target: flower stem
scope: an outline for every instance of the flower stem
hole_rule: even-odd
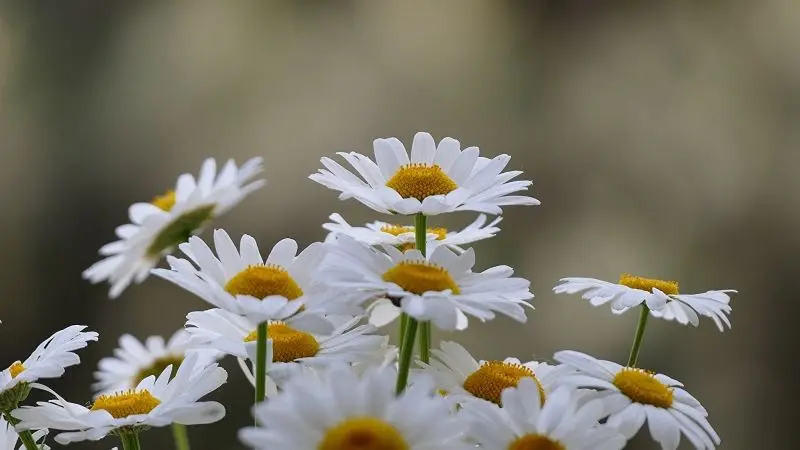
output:
[[[421,252],[423,257],[427,258],[427,217],[422,213],[417,213],[415,217],[415,248]],[[431,325],[429,321],[421,322],[419,339],[420,359],[422,362],[429,363],[430,359],[431,340],[432,330]]]
[[[419,352],[420,356],[420,360],[425,363],[430,363],[431,335],[431,324],[428,320],[423,322],[421,322],[419,331],[420,331],[419,339],[420,343]]]
[[[405,332],[399,357],[399,365],[396,386],[396,392],[399,394],[403,392],[407,385],[408,378],[413,352],[416,334],[419,323],[416,319],[409,317]]]
[[[399,340],[398,350],[400,351],[403,345],[403,341],[408,322],[409,316],[405,313],[401,313],[400,318],[399,332],[399,336],[398,340]]]
[[[256,379],[255,392],[255,403],[257,404],[264,401],[266,397],[266,376],[267,340],[268,336],[267,327],[267,322],[263,322],[257,326],[257,346],[255,375]]]
[[[139,441],[138,432],[134,431],[121,433],[119,436],[122,444],[123,450],[141,450],[140,442]]]
[[[642,342],[642,341],[650,310],[643,302],[641,309],[637,327],[629,357],[627,364],[628,367],[635,367],[637,363],[638,357]]]
[[[173,423],[172,426],[172,431],[176,450],[190,450],[190,445],[187,427],[181,424]]]
[[[29,430],[25,430],[23,431],[18,431],[17,433],[20,439],[23,443],[26,450],[39,450],[34,438]],[[13,417],[9,412],[5,412],[3,415],[8,423],[13,426],[17,425],[20,421]]]

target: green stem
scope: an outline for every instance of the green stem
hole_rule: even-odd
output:
[[[123,450],[141,450],[140,442],[139,441],[138,432],[133,431],[129,432],[120,433],[119,436],[122,444]]]
[[[399,333],[398,342],[399,340],[398,351],[402,350],[403,341],[409,318],[407,314],[401,312],[400,318]]]
[[[34,438],[29,430],[25,430],[23,431],[18,431],[17,433],[20,439],[23,443],[26,450],[39,450]],[[6,412],[3,414],[7,422],[13,426],[17,425],[20,421],[13,417],[9,412]]]
[[[419,323],[416,319],[409,317],[407,326],[403,337],[403,341],[399,357],[399,365],[396,386],[396,392],[399,394],[403,392],[407,385],[408,378],[413,352],[417,329]]]
[[[419,332],[420,330],[419,341],[420,346],[419,350],[420,356],[420,360],[425,363],[430,363],[431,335],[431,331],[432,333],[431,324],[428,320],[424,322],[421,322]]]
[[[255,394],[255,403],[257,404],[264,401],[266,397],[266,377],[267,339],[268,335],[267,328],[267,321],[258,325],[257,330],[257,346],[255,375],[256,379]]]
[[[643,303],[642,305],[634,339],[627,364],[628,367],[635,367],[637,363],[638,357],[642,342],[642,340],[649,315],[649,308]]]
[[[415,215],[415,248],[421,252],[423,257],[427,257],[427,218],[422,212]],[[421,323],[420,332],[420,360],[428,364],[430,360],[431,339],[432,333],[431,324],[427,321]]]
[[[172,426],[172,431],[176,450],[190,450],[190,445],[187,427],[181,424],[173,423]]]

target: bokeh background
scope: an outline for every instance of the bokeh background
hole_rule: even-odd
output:
[[[305,178],[320,167],[319,158],[344,149],[370,153],[373,138],[397,136],[407,143],[419,129],[479,146],[485,155],[511,154],[511,166],[531,177],[543,206],[507,208],[499,237],[476,245],[481,268],[507,263],[532,281],[536,308],[525,326],[503,318],[454,336],[480,358],[548,359],[556,349],[579,349],[607,359],[625,360],[635,326],[636,313],[618,317],[573,297],[555,297],[550,290],[561,276],[588,276],[613,280],[623,271],[680,281],[683,292],[736,287],[732,331],[720,334],[708,319],[698,329],[651,320],[640,362],[684,381],[709,410],[726,450],[788,448],[796,444],[796,325],[794,283],[798,280],[800,207],[800,5],[796,0],[658,1],[540,0],[388,1],[34,1],[0,2],[0,282],[0,366],[24,358],[46,335],[68,324],[83,323],[100,332],[102,341],[81,352],[84,363],[50,385],[75,402],[91,401],[89,387],[97,360],[111,351],[121,333],[171,335],[189,311],[206,307],[199,299],[157,278],[130,289],[116,302],[106,298],[106,285],[91,286],[79,276],[126,218],[127,205],[166,191],[181,172],[197,172],[203,159],[265,157],[268,185],[215,224],[235,235],[250,233],[266,246],[288,235],[306,244],[325,237],[320,225],[334,211],[357,223],[376,218],[362,205],[338,201],[335,194]],[[240,448],[235,431],[249,422],[251,390],[230,360],[230,382],[215,395],[229,406],[229,415],[218,426],[191,428],[194,449]],[[171,448],[168,428],[146,433],[145,448]],[[467,224],[474,216],[460,213],[443,222],[451,227]],[[108,440],[73,448],[106,449],[117,444]],[[657,448],[645,435],[629,448]]]

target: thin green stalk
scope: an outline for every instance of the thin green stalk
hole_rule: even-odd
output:
[[[23,443],[26,450],[39,450],[34,438],[29,430],[19,431],[17,433],[20,439]],[[13,426],[17,425],[20,421],[13,417],[9,412],[6,412],[3,414],[7,422]]]
[[[413,318],[409,317],[404,336],[403,337],[402,349],[399,356],[399,365],[396,386],[396,392],[399,394],[403,392],[407,385],[408,377],[412,359],[416,334],[419,322]]]
[[[628,367],[635,367],[637,363],[639,353],[645,329],[649,315],[649,308],[643,303],[642,305],[634,339],[627,364]]]
[[[399,333],[398,342],[399,340],[398,351],[402,350],[403,341],[409,318],[407,314],[401,312],[400,319],[399,329]]]
[[[141,446],[139,441],[138,432],[132,431],[134,432],[129,432],[121,433],[119,436],[122,444],[123,450],[141,450]]]
[[[190,445],[187,427],[181,424],[173,423],[172,426],[172,431],[176,450],[190,450]]]
[[[257,404],[264,401],[266,397],[266,376],[267,340],[268,336],[267,321],[258,325],[257,330],[257,346],[255,375],[256,379],[255,394],[255,403]]]
[[[419,336],[420,348],[419,347],[420,360],[425,363],[430,363],[431,335],[432,329],[430,321],[420,322],[420,332]]]
[[[427,257],[427,218],[422,212],[415,215],[415,248],[421,252],[424,257]],[[420,343],[420,360],[426,363],[430,363],[430,354],[432,334],[432,329],[429,321],[425,321],[420,324],[419,345]]]

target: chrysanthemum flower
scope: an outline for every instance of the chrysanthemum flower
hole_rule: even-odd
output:
[[[98,440],[115,431],[167,426],[173,423],[188,425],[214,423],[225,416],[225,408],[217,402],[198,402],[200,398],[215,390],[226,381],[227,373],[215,363],[203,367],[197,364],[197,355],[191,354],[183,362],[173,378],[172,367],[167,367],[158,377],[150,376],[141,381],[134,389],[98,396],[89,408],[65,400],[54,392],[50,391],[56,398],[47,402],[38,402],[36,406],[25,406],[13,411],[13,415],[22,422],[17,426],[19,430],[45,428],[64,431],[54,436],[57,442],[64,445],[82,440]]]
[[[634,436],[647,420],[650,432],[654,440],[660,443],[663,450],[676,450],[682,433],[697,449],[713,450],[721,440],[708,421],[707,412],[693,396],[683,389],[680,382],[662,374],[653,373],[639,368],[625,367],[611,361],[599,360],[583,353],[572,351],[562,351],[556,353],[554,357],[559,362],[573,367],[579,371],[577,374],[563,376],[562,383],[578,387],[600,389],[605,411],[608,416],[607,424],[616,428],[628,439]]]
[[[470,448],[462,442],[463,422],[449,414],[449,405],[443,398],[434,395],[432,382],[420,379],[404,391],[399,397],[394,394],[396,373],[391,367],[378,370],[371,369],[359,377],[350,367],[336,366],[325,372],[306,373],[289,382],[281,393],[255,408],[254,414],[260,426],[241,429],[240,438],[248,447],[259,449],[327,450],[356,449],[407,450],[454,450]]]
[[[0,450],[24,450],[24,445],[17,446],[19,439],[19,437],[13,426],[0,417]],[[35,432],[32,436],[34,440],[38,443],[42,438],[46,436],[48,430],[44,429]],[[43,446],[43,450],[48,450],[49,446]]]
[[[711,318],[720,330],[724,331],[724,325],[731,326],[728,316],[732,311],[729,294],[738,292],[734,290],[714,290],[696,294],[679,294],[679,286],[677,282],[645,278],[624,273],[617,284],[591,278],[565,278],[552,290],[557,294],[571,294],[583,292],[582,297],[595,306],[611,303],[612,312],[620,314],[643,303],[646,304],[652,316],[668,320],[674,320],[683,325],[690,323],[696,327],[699,323],[699,315]]]
[[[171,253],[176,246],[198,232],[213,219],[226,212],[255,190],[263,186],[264,180],[249,181],[261,171],[262,158],[251,158],[238,169],[233,160],[229,160],[220,172],[216,174],[216,161],[210,157],[203,164],[197,181],[191,174],[183,174],[178,179],[175,188],[147,203],[135,203],[129,207],[130,224],[122,225],[115,230],[119,240],[105,245],[98,252],[106,258],[94,264],[83,272],[83,277],[94,283],[106,280],[111,284],[110,297],[117,297],[133,281],[138,283],[144,280],[165,254]]]
[[[572,371],[571,367],[561,366],[553,366],[543,362],[534,361],[523,363],[518,358],[507,358],[502,361],[478,361],[463,347],[455,342],[444,341],[440,345],[440,349],[431,349],[433,356],[429,364],[417,362],[423,368],[419,373],[431,376],[435,381],[440,392],[458,403],[464,403],[479,399],[497,404],[501,404],[501,394],[505,389],[517,386],[522,379],[531,378],[538,388],[541,402],[555,388],[561,376]]]
[[[502,392],[502,408],[487,402],[470,404],[462,413],[468,425],[468,436],[477,442],[482,450],[619,450],[625,446],[626,440],[615,428],[597,424],[604,415],[603,406],[601,400],[594,400],[584,403],[579,393],[567,387],[560,387],[551,394],[543,404],[540,400],[540,388],[535,381],[529,378],[523,378],[517,387],[508,388]]]
[[[173,376],[189,352],[198,354],[200,366],[206,366],[215,360],[219,353],[214,350],[190,347],[190,335],[185,329],[179,329],[166,342],[162,336],[149,336],[144,343],[127,333],[119,338],[119,348],[114,350],[115,357],[107,357],[100,360],[98,370],[93,374],[98,381],[93,385],[93,389],[101,393],[115,392],[135,388],[142,380],[151,375],[158,376],[168,366],[172,366]]]
[[[531,197],[510,194],[528,189],[532,181],[510,181],[522,171],[502,172],[510,160],[510,156],[504,154],[491,159],[480,157],[478,147],[470,147],[462,150],[459,141],[446,137],[437,146],[429,133],[420,132],[415,135],[410,156],[401,142],[397,138],[379,139],[374,140],[375,162],[360,153],[339,153],[358,173],[363,179],[327,157],[320,160],[327,169],[321,169],[309,178],[331,189],[341,192],[340,199],[354,198],[374,210],[382,213],[415,214],[435,215],[449,212],[467,210],[497,214],[502,214],[501,206],[516,205],[538,205],[539,201]]]
[[[343,235],[331,249],[335,254],[328,262],[323,273],[324,282],[334,288],[361,294],[363,302],[383,297],[390,298],[409,316],[421,321],[431,321],[442,330],[456,330],[459,312],[485,321],[493,319],[496,311],[521,322],[527,321],[523,306],[532,307],[526,300],[533,297],[526,279],[512,277],[513,271],[509,266],[498,266],[479,273],[471,272],[475,262],[474,249],[458,254],[443,246],[437,247],[427,259],[417,250],[409,250],[404,253],[392,246],[384,246],[385,254]]]
[[[73,325],[57,332],[52,335],[39,345],[29,357],[23,361],[16,361],[0,373],[0,411],[7,411],[17,406],[19,402],[26,398],[30,390],[30,384],[40,379],[61,377],[64,373],[66,368],[80,363],[80,359],[74,351],[86,347],[89,341],[97,341],[99,335],[95,332],[82,332],[87,326]]]
[[[315,302],[313,294],[317,280],[316,273],[325,255],[324,244],[314,243],[297,255],[298,245],[293,239],[283,239],[274,246],[265,261],[262,257],[255,239],[248,235],[242,235],[239,250],[224,230],[214,230],[215,255],[204,241],[198,237],[191,237],[189,242],[180,246],[181,251],[190,259],[182,259],[170,256],[166,259],[172,269],[154,269],[153,273],[193,293],[214,306],[248,318],[257,323],[272,320],[281,320],[297,315],[296,320],[304,318],[318,326],[325,327],[331,325],[319,316],[323,312],[336,312],[340,302]]]

